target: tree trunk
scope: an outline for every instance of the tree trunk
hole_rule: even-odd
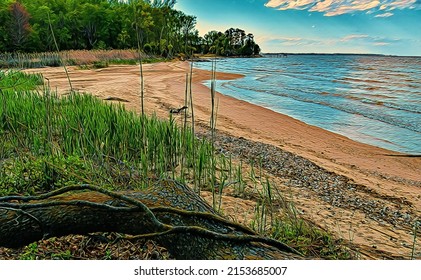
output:
[[[94,232],[116,232],[133,235],[129,238],[140,238],[154,240],[167,249],[176,259],[300,259],[301,257],[295,250],[277,241],[259,236],[249,229],[245,227],[227,220],[219,215],[202,199],[189,188],[174,181],[162,181],[159,185],[137,192],[114,193],[94,186],[77,186],[65,188],[37,197],[26,197],[12,196],[0,198],[0,246],[13,248],[23,246],[40,239],[71,234],[86,234]]]

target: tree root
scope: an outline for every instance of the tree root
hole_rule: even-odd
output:
[[[87,234],[91,232],[117,232],[129,235],[124,239],[148,239],[153,240],[165,247],[176,259],[298,259],[303,258],[297,251],[283,243],[272,239],[260,236],[248,228],[225,219],[218,214],[201,198],[189,188],[175,181],[165,180],[153,187],[137,192],[118,193],[100,187],[87,184],[67,187],[37,196],[8,196],[0,198],[0,246],[7,247],[19,247],[44,238],[74,234]]]

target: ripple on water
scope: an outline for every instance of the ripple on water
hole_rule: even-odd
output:
[[[225,94],[286,114],[310,124],[342,134],[358,141],[405,153],[421,154],[421,66],[421,58],[407,58],[341,55],[305,55],[295,56],[291,55],[286,58],[228,59],[217,63],[218,71],[246,74],[243,79],[219,82],[217,90]],[[207,63],[195,63],[196,67],[209,69],[211,65]]]

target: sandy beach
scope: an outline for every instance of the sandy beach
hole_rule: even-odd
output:
[[[302,168],[294,175],[300,184],[285,183],[285,175],[274,168],[266,169],[279,183],[280,189],[291,193],[297,208],[303,217],[355,245],[361,253],[361,258],[410,258],[413,245],[413,236],[412,225],[416,219],[421,220],[421,158],[409,156],[357,142],[340,135],[309,125],[289,117],[261,107],[217,93],[218,105],[217,128],[220,136],[218,143],[226,150],[231,150],[240,157],[240,152],[229,145],[227,139],[239,146],[248,147],[250,155],[259,149],[270,151],[266,159],[268,164],[277,165],[283,157],[299,156],[293,163]],[[68,68],[73,88],[81,92],[88,92],[102,99],[123,99],[122,103],[130,110],[140,111],[139,84],[139,66],[112,66],[102,69],[82,70],[72,67]],[[168,118],[170,109],[183,107],[186,83],[186,74],[189,70],[189,63],[177,61],[144,65],[145,99],[144,103],[147,114],[156,113],[159,117]],[[205,127],[209,124],[211,103],[210,90],[202,82],[211,78],[212,73],[194,68],[192,85],[196,123],[197,127]],[[66,94],[70,89],[63,68],[44,68],[27,71],[41,73],[49,80],[50,86],[61,94]],[[238,79],[241,75],[223,73],[217,73],[217,79]],[[324,181],[314,178],[318,174],[330,182],[327,186],[311,184]],[[231,200],[248,207],[248,201],[238,201],[234,198],[226,197],[227,202]],[[421,253],[421,245],[418,241],[416,252]],[[310,178],[307,186],[305,178]]]

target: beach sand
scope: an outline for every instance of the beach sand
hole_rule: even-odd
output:
[[[285,151],[305,159],[306,170],[302,177],[317,173],[337,176],[328,180],[343,180],[343,189],[334,189],[335,183],[330,181],[331,188],[320,192],[318,187],[294,186],[290,184],[285,184],[281,174],[272,173],[274,180],[279,180],[280,188],[291,193],[296,206],[304,218],[330,231],[338,237],[353,243],[361,253],[361,258],[410,258],[412,249],[412,224],[416,218],[421,219],[421,158],[408,156],[387,150],[357,142],[345,137],[304,123],[295,119],[255,105],[217,93],[218,111],[217,128],[219,134],[237,139],[239,144],[257,148],[262,143],[275,148],[272,157],[279,156]],[[83,92],[88,92],[102,99],[121,98],[128,102],[121,102],[127,109],[140,111],[139,82],[139,66],[111,66],[107,68],[92,70],[80,70],[74,67],[69,68],[70,76],[74,89]],[[190,65],[186,62],[177,61],[144,65],[145,97],[144,101],[146,114],[154,113],[163,118],[168,118],[170,109],[183,107],[184,103],[186,76]],[[203,85],[203,81],[211,79],[211,72],[193,68],[193,82],[192,86],[196,124],[199,128],[209,125],[211,102],[209,88]],[[50,86],[62,95],[69,91],[69,84],[62,68],[29,69],[28,72],[40,72],[49,80]],[[223,73],[217,73],[217,79],[238,79],[241,75]],[[331,197],[338,195],[341,199],[325,199],[328,192]],[[228,205],[236,199],[231,197],[224,197]],[[421,245],[416,244],[416,252],[421,255]],[[253,205],[245,201],[240,201],[237,205]],[[275,165],[277,158],[267,160]],[[381,219],[382,210],[388,218]]]

